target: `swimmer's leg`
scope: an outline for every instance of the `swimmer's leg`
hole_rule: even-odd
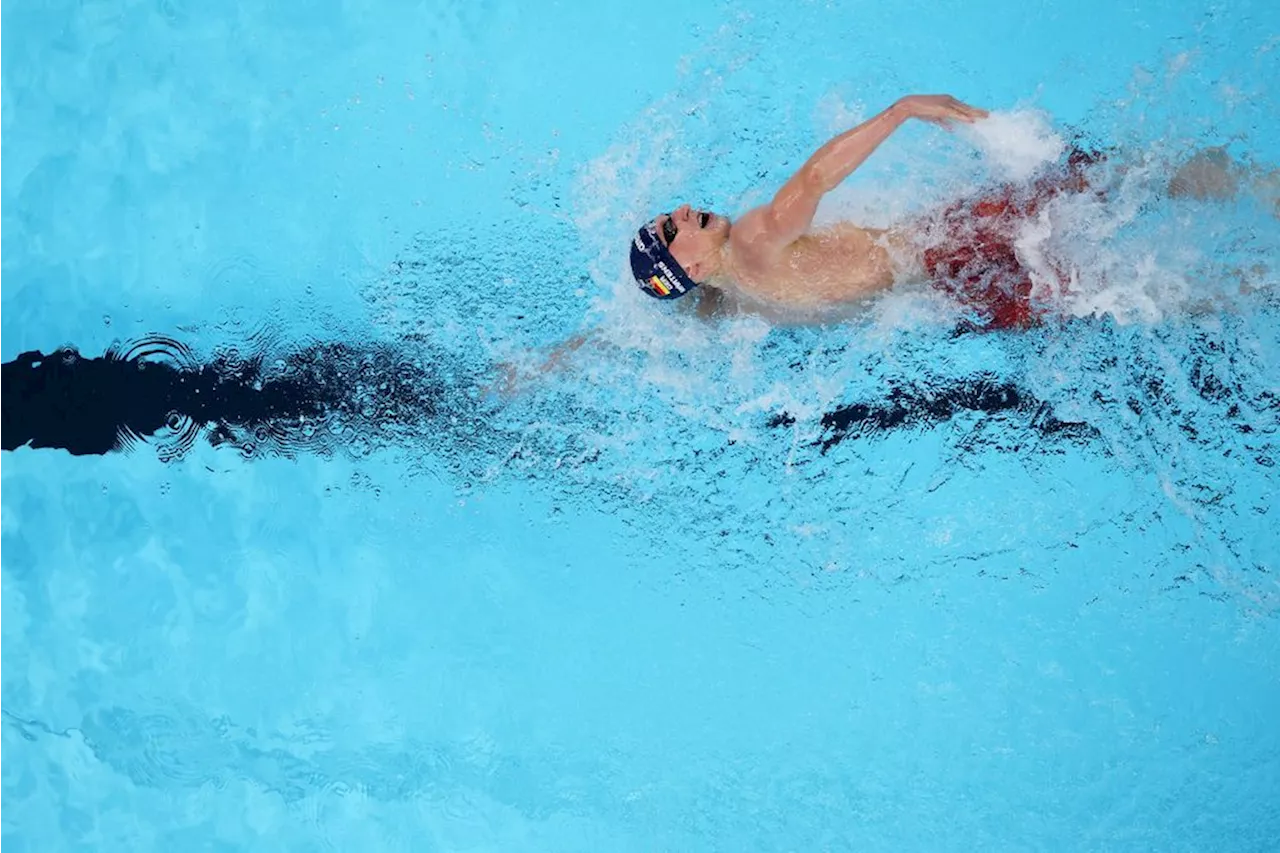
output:
[[[1271,205],[1273,215],[1280,220],[1280,169],[1272,169],[1265,172],[1260,171],[1250,181],[1250,190],[1259,200]]]
[[[1270,204],[1276,216],[1280,218],[1280,169],[1261,167],[1236,160],[1223,147],[1201,150],[1178,168],[1168,184],[1171,197],[1221,201],[1233,200],[1243,191],[1249,192],[1262,202]]]
[[[1222,147],[1201,150],[1178,168],[1169,183],[1169,195],[1178,198],[1193,198],[1199,200],[1228,200],[1237,196],[1240,186],[1242,168]]]

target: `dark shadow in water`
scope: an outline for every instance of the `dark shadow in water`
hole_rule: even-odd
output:
[[[381,345],[314,344],[297,350],[267,365],[263,355],[242,356],[237,350],[222,350],[207,364],[198,364],[187,347],[171,339],[155,336],[123,350],[113,348],[99,358],[86,358],[68,347],[49,354],[28,351],[2,366],[0,443],[5,451],[23,447],[64,449],[75,455],[102,454],[127,448],[140,439],[156,445],[163,459],[181,458],[203,433],[214,446],[232,445],[248,456],[360,450],[432,434],[471,431],[477,419],[479,397],[466,374],[442,370],[423,347],[415,354],[408,349]]]
[[[989,415],[1023,414],[1028,427],[1042,435],[1073,439],[1092,439],[1098,434],[1089,424],[1063,421],[1056,418],[1048,404],[1010,382],[989,374],[980,375],[923,386],[894,386],[884,400],[843,405],[823,415],[821,421],[823,436],[818,443],[824,453],[845,440],[860,438],[900,428],[923,428],[935,426],[964,412],[979,412]],[[795,420],[784,413],[771,420],[771,426],[787,426]]]
[[[2,446],[6,451],[22,447],[63,449],[80,456],[126,449],[139,440],[155,445],[163,460],[181,458],[203,434],[213,446],[231,445],[247,456],[343,452],[361,454],[379,446],[427,443],[436,448],[477,449],[489,432],[475,374],[452,366],[456,360],[413,341],[401,346],[328,343],[304,346],[267,365],[264,355],[243,356],[233,348],[220,351],[206,364],[198,363],[187,347],[171,338],[156,337],[88,359],[69,347],[47,355],[30,351],[2,365]],[[1096,435],[1089,425],[1059,421],[1044,403],[1012,383],[988,374],[927,385],[893,387],[885,399],[844,405],[822,416],[823,437],[818,444],[824,453],[843,441],[903,428],[931,428],[964,412],[1025,415],[1026,425],[1041,434],[1084,440]],[[786,413],[770,420],[774,428],[794,421]]]

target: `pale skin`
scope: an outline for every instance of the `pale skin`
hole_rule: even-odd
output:
[[[862,165],[882,143],[907,121],[915,119],[947,127],[984,118],[987,112],[946,95],[916,95],[904,97],[874,117],[829,141],[815,152],[767,203],[745,213],[735,223],[720,215],[695,211],[687,204],[654,220],[662,240],[664,220],[669,218],[678,230],[669,247],[674,257],[694,280],[724,292],[711,297],[719,302],[728,297],[739,307],[777,316],[817,317],[891,286],[899,274],[892,250],[911,255],[908,235],[842,223],[816,231],[811,230],[820,201]]]
[[[753,312],[776,322],[819,322],[840,318],[841,312],[919,270],[920,252],[909,229],[876,230],[845,222],[814,230],[813,225],[820,201],[859,168],[897,129],[914,119],[949,128],[983,119],[988,113],[948,95],[913,95],[905,97],[870,119],[828,141],[808,159],[768,202],[748,211],[736,220],[685,205],[652,220],[660,240],[667,244],[664,225],[674,225],[676,233],[668,245],[673,257],[700,286],[677,304],[694,308],[702,318],[725,312]],[[1231,198],[1246,182],[1252,190],[1273,202],[1280,217],[1280,172],[1247,170],[1215,148],[1194,156],[1172,177],[1170,195],[1200,198]],[[534,374],[556,370],[595,336],[590,331],[577,335],[554,349]],[[505,394],[515,391],[520,379],[516,367],[504,363],[495,389]]]

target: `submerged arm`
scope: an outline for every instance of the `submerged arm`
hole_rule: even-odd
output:
[[[596,336],[599,330],[589,329],[575,335],[553,348],[540,363],[529,370],[521,370],[520,366],[513,362],[502,362],[497,365],[498,377],[484,389],[486,394],[496,394],[501,397],[510,398],[526,387],[533,380],[547,374],[556,372],[565,367],[568,359],[588,342],[599,345],[600,341]]]
[[[555,346],[533,365],[522,367],[514,362],[502,362],[496,365],[497,375],[492,382],[483,389],[486,394],[506,398],[513,397],[530,386],[536,379],[570,369],[576,353],[584,348],[600,351],[610,344],[600,327],[596,326],[581,331]],[[703,321],[711,321],[734,310],[722,291],[711,286],[702,286],[693,295],[679,301],[676,305]]]
[[[779,191],[770,203],[757,211],[756,240],[770,247],[785,247],[806,232],[811,224],[821,198],[840,184],[854,171],[895,131],[911,117],[947,126],[956,121],[971,122],[986,115],[985,111],[964,104],[947,95],[917,95],[903,98],[871,119],[832,139],[816,151]]]

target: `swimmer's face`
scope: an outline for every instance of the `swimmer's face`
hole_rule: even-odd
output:
[[[728,238],[731,222],[726,218],[710,212],[695,210],[686,204],[667,214],[662,214],[653,221],[660,240],[669,247],[674,258],[695,281],[701,282],[719,268],[720,252]]]

